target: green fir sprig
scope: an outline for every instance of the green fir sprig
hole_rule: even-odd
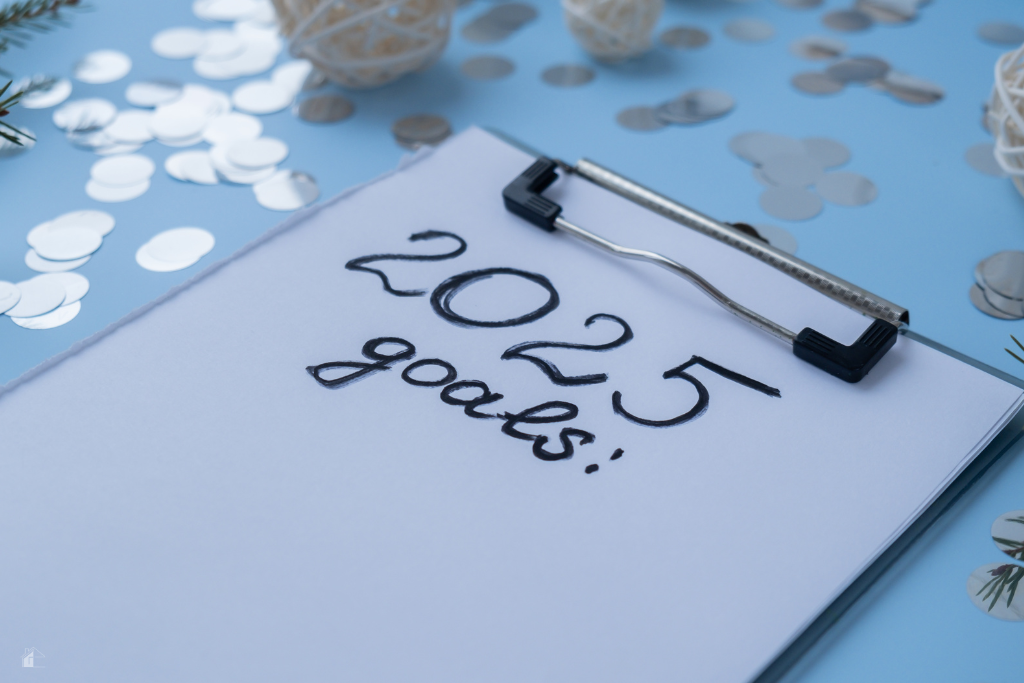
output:
[[[86,5],[80,0],[22,0],[0,7],[0,55],[12,45],[23,48],[33,33],[49,32],[53,27],[68,25],[61,10],[84,9]],[[0,90],[0,138],[22,147],[22,138],[35,139],[1,119],[9,114],[11,109],[29,89],[21,89],[8,95],[12,81],[8,81]],[[11,75],[0,68],[0,74]]]
[[[1005,601],[1007,608],[1012,604],[1017,589],[1024,575],[1024,567],[1011,564],[1005,564],[988,571],[993,578],[983,585],[976,595],[980,596],[984,592],[988,592],[981,598],[982,602],[991,600],[988,609],[989,613],[994,608],[1005,591],[1007,593]]]

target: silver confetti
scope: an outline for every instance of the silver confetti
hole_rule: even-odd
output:
[[[736,40],[744,42],[762,42],[767,41],[773,38],[775,34],[775,28],[769,23],[760,19],[750,18],[741,18],[728,22],[723,30],[728,36]]]
[[[122,78],[130,72],[132,65],[130,57],[122,52],[111,50],[99,50],[88,54],[77,63],[74,68],[74,75],[76,79],[89,84],[101,84],[113,82]]]
[[[979,26],[977,33],[978,37],[985,41],[998,45],[1012,46],[1015,47],[1024,42],[1024,27],[1016,24],[1004,22],[991,22]]]
[[[560,87],[576,87],[587,84],[593,80],[595,76],[595,72],[590,68],[584,65],[576,64],[563,64],[550,67],[544,70],[541,76],[543,81],[549,85]]]
[[[801,155],[781,155],[768,158],[760,168],[765,178],[775,185],[787,187],[805,187],[815,184],[824,174],[824,167],[808,154]]]
[[[260,205],[271,210],[282,211],[293,211],[313,203],[319,197],[319,189],[314,179],[307,174],[301,172],[286,170],[281,170],[267,180],[254,184],[253,189],[257,200]]]
[[[704,46],[710,42],[710,34],[703,30],[697,27],[683,26],[676,26],[665,30],[660,34],[659,39],[662,44],[668,47],[681,50],[696,49]]]
[[[134,106],[151,108],[174,101],[182,95],[182,85],[176,81],[160,79],[133,83],[126,88],[125,99]]]
[[[62,284],[58,281],[51,279],[47,273],[15,284],[21,295],[17,304],[6,311],[6,315],[13,317],[33,317],[47,313],[57,308],[65,300],[66,292]]]
[[[678,98],[658,106],[656,110],[657,115],[663,122],[685,125],[699,123],[722,117],[731,111],[735,105],[735,101],[729,94],[718,90],[699,89],[686,92]]]
[[[826,74],[837,81],[844,83],[865,83],[886,77],[891,68],[889,64],[883,60],[873,57],[854,57],[841,60],[829,66],[826,70]]]
[[[256,170],[276,165],[287,157],[289,150],[287,145],[279,139],[266,137],[262,137],[254,140],[244,140],[231,143],[226,150],[228,160],[233,164],[247,170]]]
[[[840,10],[826,13],[822,18],[822,23],[827,27],[837,31],[846,32],[857,32],[866,30],[872,26],[873,22],[870,16],[858,10]]]
[[[152,160],[145,156],[136,154],[107,157],[94,163],[90,171],[93,180],[108,186],[122,186],[135,185],[150,178],[155,171],[155,165]]]
[[[739,134],[731,139],[729,143],[730,150],[735,154],[751,163],[760,165],[770,158],[784,154],[796,155],[805,154],[806,150],[800,141],[784,136],[771,133],[757,131]]]
[[[232,112],[218,116],[209,120],[202,132],[202,138],[212,145],[218,145],[240,140],[257,138],[262,134],[263,126],[259,119],[251,115],[238,112]]]
[[[54,111],[52,119],[54,123],[58,128],[68,131],[76,131],[80,132],[94,130],[102,128],[109,124],[117,114],[117,108],[108,100],[97,98],[90,98],[70,101]]]
[[[986,298],[984,290],[975,283],[969,288],[969,298],[972,304],[980,311],[994,318],[1006,320],[1020,320],[1024,316],[1008,314],[1000,310],[991,304]]]
[[[983,565],[974,570],[968,578],[966,587],[968,596],[973,604],[986,615],[1005,621],[1016,622],[1024,621],[1024,599],[1013,599],[1016,594],[1012,591],[988,590],[995,587],[995,582],[1001,580],[1019,582],[1024,574],[1024,567],[1006,562],[1000,562]]]
[[[182,59],[196,57],[202,50],[206,41],[205,31],[187,27],[185,28],[175,28],[167,29],[156,34],[151,41],[151,48],[157,55],[171,59]]]
[[[666,123],[658,116],[654,108],[645,106],[629,107],[621,111],[616,116],[616,120],[619,125],[629,130],[643,132],[658,130],[665,127]]]
[[[525,25],[536,18],[537,12],[532,6],[522,3],[504,3],[494,7],[466,24],[461,30],[461,34],[464,39],[477,43],[494,43],[505,39]]]
[[[337,94],[325,94],[304,99],[294,105],[293,113],[304,121],[315,123],[335,123],[349,118],[354,113],[354,106],[351,101]]]
[[[24,91],[28,90],[24,96],[19,100],[19,105],[27,109],[42,109],[52,107],[62,103],[69,97],[72,91],[72,84],[70,80],[63,78],[61,79],[47,79],[41,84],[20,84],[12,87],[12,92]]]
[[[837,167],[846,163],[851,159],[851,154],[848,148],[838,141],[826,138],[804,138],[802,143],[808,154],[826,169]]]
[[[401,145],[408,148],[414,148],[421,144],[432,145],[437,145],[449,136],[452,132],[449,122],[441,116],[425,114],[419,114],[400,119],[392,125],[392,132],[397,142]]]
[[[759,203],[765,212],[779,219],[794,221],[807,220],[816,216],[820,213],[823,207],[821,199],[814,193],[802,187],[769,187],[760,195]]]
[[[796,89],[808,94],[817,95],[823,95],[834,94],[842,91],[845,87],[844,83],[833,78],[826,73],[820,72],[802,72],[795,75],[791,78],[791,83]]]
[[[26,329],[37,330],[43,330],[52,329],[66,324],[75,318],[79,313],[81,309],[81,303],[77,301],[69,304],[60,306],[54,310],[48,313],[33,317],[11,317],[12,322],[21,327]]]
[[[931,105],[944,98],[944,91],[941,86],[900,72],[890,71],[878,84],[896,99],[909,104],[920,105]]]
[[[860,206],[865,205],[875,200],[878,193],[877,188],[872,181],[865,177],[851,172],[840,171],[825,174],[816,184],[816,188],[821,197],[832,203],[844,206]]]
[[[87,228],[76,228],[72,227],[47,231],[36,238],[31,245],[39,256],[50,261],[67,261],[76,260],[92,254],[101,246],[103,238],[94,231]]]
[[[21,293],[17,286],[12,283],[4,281],[0,281],[0,314],[2,314],[17,304],[21,297]]]
[[[847,49],[846,44],[837,39],[819,36],[809,36],[793,42],[789,49],[792,54],[803,59],[818,61],[831,60],[839,57],[845,53]]]
[[[232,94],[232,102],[237,109],[252,114],[268,114],[280,111],[288,107],[294,99],[294,94],[283,87],[268,80],[257,80],[239,86]]]
[[[53,261],[45,259],[39,256],[35,250],[30,248],[26,253],[24,260],[27,267],[37,272],[46,273],[53,273],[69,271],[82,266],[90,260],[92,256],[86,256],[79,259],[67,261]]]
[[[150,188],[150,180],[147,179],[136,184],[124,186],[108,186],[93,180],[88,181],[85,188],[87,195],[98,201],[108,203],[114,203],[132,200],[144,194]]]
[[[460,66],[460,70],[465,76],[478,80],[494,80],[504,78],[513,73],[515,69],[514,63],[500,56],[482,55],[465,60]]]

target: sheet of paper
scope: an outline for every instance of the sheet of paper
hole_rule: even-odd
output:
[[[847,385],[796,359],[788,347],[729,315],[684,281],[644,264],[616,259],[562,235],[543,232],[504,211],[499,193],[532,159],[479,130],[471,130],[397,173],[317,209],[148,311],[0,396],[4,488],[0,501],[3,546],[1,643],[43,651],[52,680],[289,680],[503,682],[745,681],[756,675],[983,447],[1021,404],[1021,390],[904,337],[860,385]],[[745,305],[797,331],[808,325],[848,343],[866,329],[866,319],[740,253],[571,177],[550,189],[570,220],[614,240],[663,252],[692,267]]]

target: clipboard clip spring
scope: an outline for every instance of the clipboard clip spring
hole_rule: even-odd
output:
[[[542,156],[503,189],[505,209],[549,233],[560,230],[616,256],[653,263],[687,280],[729,312],[792,346],[794,355],[836,377],[850,383],[859,382],[896,342],[898,327],[884,320],[875,319],[864,333],[850,346],[846,346],[811,328],[805,328],[798,334],[743,306],[723,293],[698,274],[685,266],[661,254],[619,245],[569,222],[562,215],[562,207],[541,195],[557,178],[558,162]]]

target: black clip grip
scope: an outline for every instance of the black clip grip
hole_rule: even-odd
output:
[[[552,160],[542,156],[504,189],[502,194],[506,209],[535,225],[550,232],[555,231],[554,222],[561,212],[562,207],[539,194],[549,187],[558,177],[556,172],[557,164]]]
[[[794,354],[799,358],[810,363],[836,377],[850,383],[856,383],[863,379],[874,366],[895,343],[898,335],[898,328],[890,323],[876,319],[857,341],[849,346],[845,346],[810,328],[803,329],[797,336],[793,343]]]

